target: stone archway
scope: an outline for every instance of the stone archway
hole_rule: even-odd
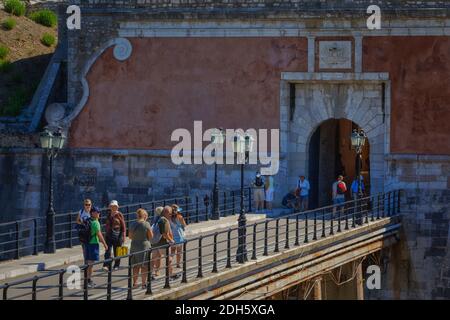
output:
[[[316,129],[320,124],[329,119],[348,119],[359,125],[367,134],[370,145],[370,177],[371,193],[375,194],[384,190],[385,172],[385,163],[384,158],[389,149],[390,95],[390,85],[387,74],[367,73],[356,74],[350,73],[283,73],[282,77],[280,97],[280,128],[281,150],[280,173],[278,179],[281,195],[287,193],[289,189],[294,187],[300,172],[308,173],[309,164],[309,144],[311,137]],[[291,96],[295,93],[295,99]]]

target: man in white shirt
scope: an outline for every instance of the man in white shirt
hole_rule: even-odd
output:
[[[297,185],[297,192],[299,197],[299,201],[300,211],[303,211],[308,210],[308,203],[309,195],[310,185],[308,180],[306,180],[304,175],[300,175],[299,178]]]

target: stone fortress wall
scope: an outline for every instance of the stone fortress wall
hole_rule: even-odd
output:
[[[378,182],[377,191],[403,188],[404,240],[395,252],[390,252],[391,261],[383,277],[383,290],[368,293],[369,298],[450,298],[449,240],[450,145],[448,128],[450,95],[447,83],[450,78],[450,38],[449,3],[445,1],[381,1],[383,29],[367,31],[365,10],[371,1],[172,1],[69,1],[82,7],[82,31],[60,29],[63,42],[67,47],[68,94],[66,111],[70,148],[56,159],[56,208],[58,212],[78,207],[83,197],[89,196],[100,204],[117,197],[122,202],[146,201],[166,195],[202,194],[212,189],[213,167],[189,165],[174,166],[169,159],[171,143],[167,135],[175,127],[191,128],[192,120],[205,119],[206,125],[213,126],[223,123],[230,127],[246,126],[279,128],[281,132],[281,170],[276,180],[281,196],[295,181],[291,176],[307,169],[307,140],[316,125],[329,118],[344,116],[369,129],[373,133],[372,175]],[[47,163],[40,149],[34,148],[1,148],[0,153],[1,198],[9,217],[24,217],[42,214],[46,206],[47,177],[42,176]],[[343,46],[350,44],[352,54],[342,70],[326,70],[320,66],[320,41],[334,41]],[[221,188],[237,188],[240,184],[238,166],[223,166],[219,171]],[[290,120],[290,97],[289,86],[295,84],[297,96],[294,106],[298,113]],[[314,93],[310,99],[301,99],[305,88]],[[249,167],[246,173],[247,183],[257,168]],[[60,17],[65,11],[65,5],[60,7]],[[306,121],[306,110],[313,117]]]

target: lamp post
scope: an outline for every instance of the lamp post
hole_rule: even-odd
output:
[[[356,152],[356,162],[355,160],[356,168],[356,175],[358,187],[357,199],[357,203],[355,205],[361,204],[359,200],[363,195],[361,183],[361,175],[362,153],[362,148],[364,147],[365,143],[367,137],[365,133],[362,129],[359,130],[355,129],[351,135],[351,143],[352,147]],[[359,225],[362,221],[361,212],[361,206],[358,211],[359,211],[357,219]]]
[[[238,158],[241,165],[241,179],[240,202],[240,212],[238,220],[238,246],[236,254],[236,260],[240,263],[244,263],[248,260],[247,256],[246,243],[246,217],[244,205],[244,167],[249,157],[249,153],[253,150],[253,145],[254,139],[250,134],[240,135],[239,134],[234,137],[234,144],[233,142],[234,151],[237,155]]]
[[[211,218],[211,219],[215,220],[219,220],[220,218],[219,203],[219,191],[218,184],[217,169],[217,164],[216,149],[217,151],[220,147],[220,150],[222,150],[225,138],[224,131],[221,127],[213,132],[211,136],[212,138],[212,143],[213,143],[215,147],[214,152],[214,157],[216,158],[214,164],[214,177],[213,200],[213,212]]]
[[[54,253],[56,249],[54,228],[55,222],[55,214],[53,206],[53,160],[57,155],[58,152],[64,145],[66,138],[60,127],[53,131],[48,128],[44,128],[46,129],[40,134],[41,147],[46,150],[49,161],[49,200],[48,208],[46,216],[46,240],[44,248],[44,253]]]

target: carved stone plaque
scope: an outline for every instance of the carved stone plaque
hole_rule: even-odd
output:
[[[352,58],[353,57],[352,50],[352,41],[327,41],[323,40],[319,42],[319,69],[352,69]]]

